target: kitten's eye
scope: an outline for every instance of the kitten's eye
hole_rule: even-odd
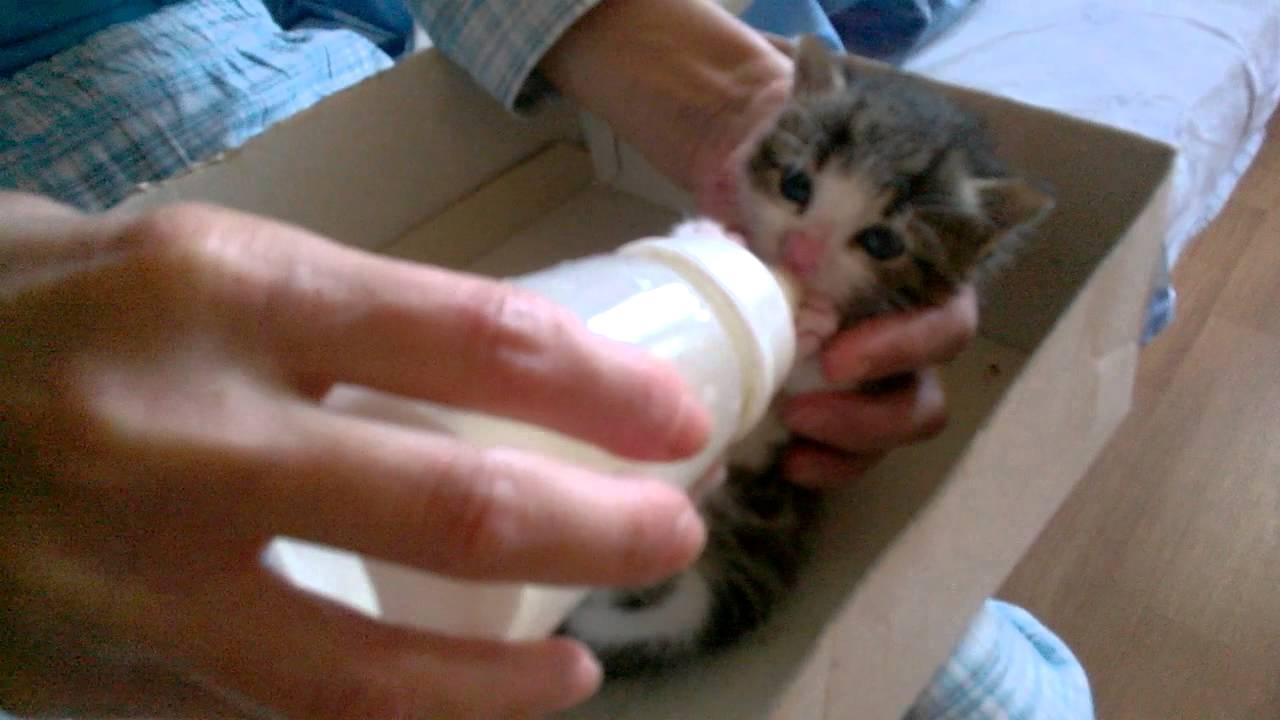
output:
[[[884,261],[890,260],[902,255],[905,250],[905,246],[900,236],[892,229],[884,225],[875,225],[861,231],[854,237],[854,241],[859,245],[874,259]]]
[[[793,169],[785,172],[780,180],[779,191],[783,197],[803,208],[807,206],[811,198],[812,192],[812,182],[808,174],[803,171]]]

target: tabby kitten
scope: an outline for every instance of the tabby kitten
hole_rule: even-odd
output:
[[[786,392],[803,392],[824,386],[813,352],[836,331],[874,314],[944,302],[961,284],[980,281],[1023,231],[1038,222],[1053,204],[1049,196],[1007,173],[993,154],[977,121],[919,82],[901,74],[860,72],[843,56],[831,53],[815,38],[803,38],[796,47],[793,94],[771,131],[760,141],[745,170],[748,181],[742,204],[748,216],[749,247],[766,263],[787,268],[805,288],[805,301],[796,319],[801,359],[788,381]],[[710,533],[704,553],[689,570],[651,588],[595,591],[569,618],[561,630],[591,646],[612,676],[652,671],[726,646],[762,624],[796,583],[798,570],[810,553],[818,525],[819,495],[783,479],[779,459],[788,434],[772,415],[731,453],[723,482],[699,502]],[[699,219],[675,232],[697,231]]]

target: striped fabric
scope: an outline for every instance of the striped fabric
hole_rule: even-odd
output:
[[[1094,714],[1089,684],[1082,667],[1064,643],[1025,610],[996,600],[988,600],[950,658],[936,673],[907,716],[905,720],[1092,720]]]
[[[346,29],[282,31],[259,0],[188,0],[163,8],[143,18],[103,29],[76,45],[0,81],[0,186],[43,194],[88,210],[108,207],[126,196],[137,184],[170,177],[223,150],[237,146],[275,122],[304,109],[325,96],[392,65],[390,58],[365,38]]]
[[[831,46],[864,56],[897,63],[949,27],[974,5],[977,0],[755,0],[745,12],[743,19],[758,28],[786,36],[792,36],[807,33],[819,36]]]
[[[415,0],[414,9],[436,47],[468,71],[476,81],[509,108],[516,106],[536,64],[565,31],[600,0]]]

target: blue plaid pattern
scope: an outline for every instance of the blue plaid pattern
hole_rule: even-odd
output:
[[[187,0],[165,7],[141,19],[109,27],[44,61],[36,63],[0,82],[0,186],[39,193],[88,209],[106,208],[123,198],[138,184],[168,178],[221,151],[235,147],[277,121],[294,114],[327,95],[392,65],[389,57],[362,36],[345,29],[283,31],[258,0]]]
[[[1094,713],[1089,683],[1082,667],[1064,643],[1023,609],[995,600],[988,600],[952,655],[921,694],[905,720],[1092,720]]]
[[[37,192],[90,209],[106,207],[128,194],[137,183],[164,179],[226,148],[231,148],[321,98],[391,65],[390,59],[363,36],[342,29],[281,30],[259,0],[184,0],[138,20],[106,28],[79,44],[0,82],[0,186]],[[909,714],[907,720],[1086,720],[1094,716],[1084,671],[1062,642],[1025,612],[1005,603],[988,601],[947,663],[941,668]],[[508,107],[513,107],[539,59],[562,32],[598,0],[443,0],[423,3],[418,12],[433,41]]]
[[[808,33],[817,35],[833,47],[842,48],[860,55],[897,63],[956,22],[977,0],[755,0],[743,15],[743,19],[757,28],[786,36]]]
[[[563,33],[580,17],[597,4],[598,0],[538,0],[534,2],[523,0],[413,0],[413,5],[424,28],[440,51],[462,66],[484,88],[509,108],[515,106],[537,63]]]

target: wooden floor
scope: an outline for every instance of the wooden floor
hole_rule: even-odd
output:
[[[1108,720],[1280,720],[1280,119],[1276,120],[1262,154],[1223,215],[1189,248],[1174,276],[1181,296],[1177,322],[1144,352],[1133,413],[1109,447],[1004,587],[1001,596],[1030,609],[1075,648],[1092,677],[1099,717]]]

